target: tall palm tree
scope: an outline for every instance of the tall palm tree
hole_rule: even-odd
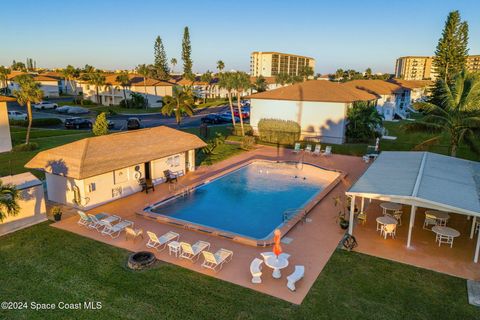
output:
[[[20,205],[19,207],[18,201],[20,197],[19,192],[14,185],[10,184],[4,184],[0,179],[0,223],[8,216],[13,216],[18,214],[20,210]]]
[[[27,105],[28,125],[25,144],[29,144],[30,134],[32,123],[32,110],[31,103],[38,103],[42,101],[43,96],[43,92],[40,88],[40,83],[34,81],[32,76],[27,74],[16,76],[15,80],[19,86],[19,90],[14,90],[13,95],[17,98],[17,102],[22,106]]]
[[[88,74],[88,82],[95,87],[96,93],[96,100],[97,104],[102,104],[100,98],[99,93],[99,89],[104,86],[105,86],[106,79],[104,75],[99,71],[95,71],[93,72]]]
[[[125,105],[128,109],[128,101],[126,93],[126,89],[128,89],[129,88],[131,83],[129,75],[127,71],[123,71],[116,77],[116,81],[119,83],[122,88],[124,97]]]
[[[234,114],[232,96],[233,91],[235,87],[234,78],[234,74],[230,72],[225,72],[227,73],[221,73],[219,79],[219,87],[224,89],[227,91],[227,95],[229,100],[230,112],[231,114],[233,127],[235,128],[236,123]]]
[[[286,73],[280,73],[275,76],[275,83],[280,85],[283,86],[287,84],[291,83],[292,79],[292,77]]]
[[[234,75],[234,87],[236,92],[237,98],[237,105],[239,116],[241,128],[242,136],[246,135],[245,134],[242,114],[241,101],[241,94],[247,91],[251,88],[251,84],[249,75],[247,73],[243,72],[236,72]]]
[[[211,83],[213,79],[212,71],[211,73],[208,69],[200,78],[201,81],[206,83],[206,91],[207,91],[204,97],[204,102],[206,102],[207,96],[210,97],[210,93]]]
[[[74,97],[76,97],[76,85],[74,84],[74,80],[78,77],[78,73],[77,69],[72,66],[73,65],[68,65],[67,67],[62,70],[62,74],[66,82],[69,84],[73,91]],[[68,85],[67,85],[65,89],[66,93],[68,93]]]
[[[217,69],[219,70],[219,74],[220,73],[224,70],[225,66],[224,62],[222,60],[218,60],[217,63]]]
[[[170,62],[172,66],[172,73],[174,73],[175,66],[176,66],[178,62],[176,58],[171,58]]]
[[[3,88],[5,88],[5,94],[8,94],[8,86],[7,79],[8,81],[8,76],[10,73],[10,69],[3,66],[0,66],[0,80],[2,84]]]
[[[165,96],[163,99],[163,105],[161,110],[161,114],[170,116],[170,115],[174,114],[177,122],[177,126],[180,126],[183,114],[184,115],[192,116],[193,114],[194,99],[191,87],[174,87],[173,92],[173,96]]]
[[[423,111],[426,115],[421,119],[403,126],[406,130],[412,132],[433,132],[438,134],[438,135],[421,143],[418,147],[425,145],[430,145],[438,142],[442,134],[448,135],[450,140],[450,155],[456,157],[458,146],[462,143],[466,143],[475,153],[480,153],[477,142],[480,138],[480,76],[477,74],[469,74],[464,71],[456,76],[450,85],[446,83],[443,79],[439,80],[439,105],[428,102],[415,103],[415,107]]]

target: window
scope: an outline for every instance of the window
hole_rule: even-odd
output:
[[[88,191],[91,192],[92,192],[96,191],[96,184],[94,183],[90,183],[88,186]]]

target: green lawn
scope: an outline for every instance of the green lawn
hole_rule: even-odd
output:
[[[480,309],[468,305],[465,280],[356,253],[350,253],[340,250],[335,252],[302,304],[298,306],[251,290],[169,264],[161,263],[154,268],[143,272],[132,272],[124,266],[129,252],[70,233],[50,227],[48,222],[0,238],[0,284],[0,301],[19,301],[43,303],[98,301],[102,303],[102,309],[96,311],[82,310],[66,311],[0,310],[0,319],[242,319],[457,319],[480,319]],[[229,272],[227,268],[220,272]],[[245,276],[249,276],[246,269]]]

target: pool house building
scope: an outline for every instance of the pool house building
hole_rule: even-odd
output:
[[[84,209],[89,209],[126,196],[141,191],[147,182],[153,185],[166,181],[165,171],[169,171],[179,176],[195,169],[195,150],[206,145],[201,139],[194,135],[167,127],[158,127],[118,133],[84,139],[61,146],[40,152],[26,164],[27,168],[45,171],[48,199],[55,202]]]

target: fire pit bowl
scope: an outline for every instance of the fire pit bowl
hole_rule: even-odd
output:
[[[141,251],[139,252],[133,253],[129,255],[127,265],[130,269],[135,270],[142,270],[147,268],[154,264],[156,260],[155,256],[153,253],[146,251]]]

